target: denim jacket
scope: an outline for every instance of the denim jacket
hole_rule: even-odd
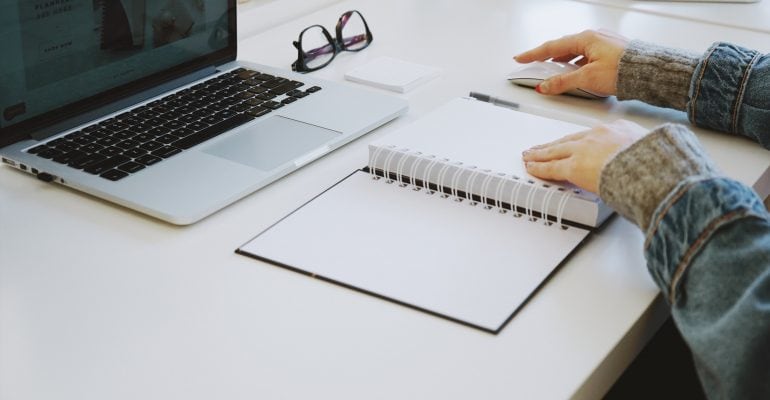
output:
[[[753,189],[721,174],[701,149],[694,135],[685,126],[668,124],[657,128],[637,143],[615,156],[603,169],[600,184],[600,196],[610,205],[645,230],[645,255],[649,271],[672,308],[672,317],[692,352],[699,377],[708,397],[714,399],[770,399],[770,216]],[[692,123],[707,128],[748,137],[770,149],[770,56],[726,43],[716,43],[702,56],[695,57],[689,65],[686,55],[668,56],[657,47],[633,41],[622,58],[618,78],[618,97],[639,99],[665,106],[685,108]],[[647,86],[651,80],[639,80],[639,68],[658,67],[660,72],[674,71],[673,76],[687,72],[689,84],[679,100],[673,96],[669,104],[633,94],[632,89],[661,93]]]

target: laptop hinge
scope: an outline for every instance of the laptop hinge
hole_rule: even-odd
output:
[[[165,83],[161,84],[149,89],[76,116],[63,121],[37,130],[29,135],[36,140],[42,140],[53,135],[72,128],[89,122],[123,109],[173,90],[216,73],[218,71],[216,66],[210,66]]]

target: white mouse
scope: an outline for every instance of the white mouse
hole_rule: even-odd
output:
[[[579,68],[577,65],[565,62],[545,61],[537,61],[524,64],[509,74],[508,80],[512,83],[522,86],[533,88],[544,80],[552,76],[573,71]],[[607,96],[586,90],[578,88],[565,93],[572,95],[590,99],[599,99],[606,98]]]

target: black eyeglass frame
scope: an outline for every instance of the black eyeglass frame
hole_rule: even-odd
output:
[[[342,14],[338,20],[335,29],[336,37],[332,37],[326,28],[321,25],[312,25],[304,29],[300,34],[298,40],[292,43],[298,52],[297,60],[291,66],[293,71],[304,73],[315,71],[323,68],[330,64],[338,54],[344,51],[358,52],[366,48],[373,42],[373,36],[370,30],[367,22],[361,13],[356,10],[351,10]],[[332,52],[332,56],[324,64],[311,68],[307,66],[305,54],[302,50],[302,40],[304,33],[313,28],[320,28],[328,43]],[[342,35],[342,31],[344,24],[353,14],[357,14],[361,19],[364,25],[366,42],[362,47],[351,49],[349,44],[346,44]]]

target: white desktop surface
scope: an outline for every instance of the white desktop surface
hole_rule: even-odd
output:
[[[682,1],[628,0],[573,0],[593,4],[599,4],[610,7],[623,8],[633,12],[641,12],[655,15],[676,17],[680,19],[710,23],[711,24],[764,33],[770,33],[770,27],[768,23],[770,19],[770,1],[764,0],[753,3],[738,3],[722,2],[718,0],[704,0],[700,2],[696,0]]]
[[[7,167],[0,168],[0,399],[504,399],[597,398],[604,393],[668,314],[643,262],[641,232],[620,217],[612,220],[576,253],[514,319],[496,336],[232,253],[235,248],[366,161],[366,144],[453,98],[474,89],[516,101],[608,120],[622,115],[650,127],[663,120],[684,120],[683,114],[649,107],[637,102],[598,102],[566,97],[541,97],[529,89],[509,86],[504,77],[513,66],[510,56],[542,41],[589,27],[614,29],[628,36],[701,50],[715,40],[731,40],[761,49],[768,36],[753,32],[684,21],[672,31],[663,17],[564,0],[494,0],[479,2],[424,0],[363,0],[342,2],[242,41],[241,58],[288,68],[296,54],[290,43],[304,26],[320,23],[332,29],[341,12],[356,8],[366,16],[376,41],[361,53],[344,53],[316,76],[342,81],[343,72],[383,55],[442,68],[442,76],[403,96],[412,103],[409,114],[190,227],[175,227],[59,186],[47,184]],[[697,130],[709,152],[726,173],[768,194],[770,154],[748,140]]]

